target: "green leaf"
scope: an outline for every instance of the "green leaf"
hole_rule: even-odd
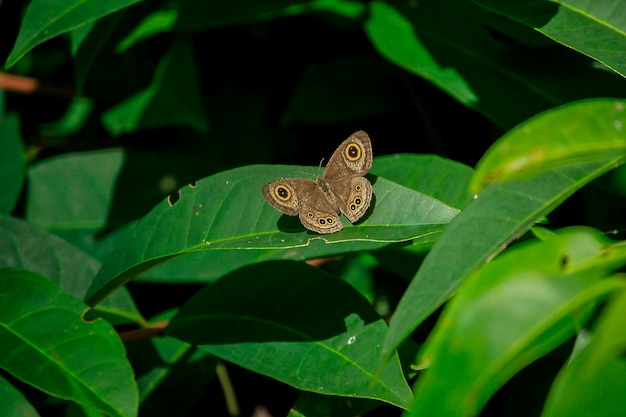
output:
[[[73,98],[64,115],[57,121],[43,125],[41,129],[41,134],[45,136],[67,136],[78,133],[84,126],[92,112],[93,108],[93,100],[83,97]]]
[[[0,195],[0,214],[10,214],[13,210],[19,198],[24,180],[25,168],[25,159],[23,154],[18,117],[15,115],[3,116],[0,112],[0,184],[3,184],[3,191]]]
[[[300,389],[324,394],[376,399],[406,408],[411,398],[410,391],[403,376],[397,355],[388,365],[377,380],[372,379],[377,368],[380,345],[388,328],[368,302],[346,283],[313,267],[297,262],[273,261],[242,268],[199,291],[185,304],[166,329],[166,333],[187,342],[200,345],[212,354],[258,373],[264,374]]]
[[[626,87],[621,78],[588,65],[587,59],[576,55],[564,48],[537,47],[530,50],[527,46],[517,42],[504,42],[490,31],[489,13],[472,3],[444,0],[436,2],[411,2],[391,0],[371,2],[366,23],[365,30],[373,45],[382,56],[404,69],[429,81],[463,104],[480,112],[502,128],[508,129],[540,111],[577,99],[602,96],[612,97],[626,95]],[[573,30],[569,25],[563,28],[582,37],[589,36],[586,32]],[[442,12],[446,18],[446,25],[441,24]]]
[[[116,11],[137,3],[142,0],[111,0],[107,1],[95,0],[59,0],[52,2],[45,0],[32,0],[29,5],[24,16],[16,42],[5,64],[6,68],[11,67],[29,51],[36,46],[63,33],[76,29],[84,25]]]
[[[484,184],[497,181],[504,181],[526,177],[558,167],[626,157],[626,100],[598,99],[569,104],[545,112],[532,118],[513,129],[490,147],[478,164],[476,173],[470,186],[473,193],[479,193]]]
[[[433,155],[423,155],[395,154],[375,158],[371,172],[386,178],[404,186],[418,191],[435,198],[453,207],[464,209],[473,201],[473,197],[469,191],[468,185],[473,173],[473,169],[461,163]]]
[[[167,53],[161,60],[155,74],[152,84],[146,89],[136,94],[122,103],[103,113],[102,118],[103,123],[112,135],[118,135],[142,129],[161,127],[170,125],[187,126],[205,133],[209,130],[201,99],[197,87],[200,83],[191,43],[185,39],[176,39]]]
[[[390,325],[389,335],[385,343],[384,353],[389,354],[429,315],[450,298],[467,277],[489,259],[504,249],[510,242],[519,237],[537,221],[556,207],[569,196],[588,182],[614,167],[616,160],[556,169],[525,180],[494,185],[488,188],[448,226],[427,256],[400,301]],[[450,259],[456,260],[451,264]]]
[[[402,154],[385,156],[375,158],[371,172],[387,179],[391,179],[401,185],[438,199],[451,207],[465,207],[472,199],[466,187],[473,172],[471,168],[450,160],[435,156]],[[138,279],[145,281],[170,282],[207,282],[212,281],[243,265],[273,258],[281,259],[285,252],[280,251],[273,254],[255,251],[222,250],[218,252],[191,253],[183,257],[174,259],[147,272]],[[307,254],[298,249],[301,255],[295,259],[304,259],[308,257],[323,256],[319,247],[314,249],[318,254]],[[413,250],[427,251],[430,247],[422,240],[418,240]]]
[[[622,280],[621,285],[622,291],[615,295],[603,312],[592,335],[591,341],[582,352],[573,359],[558,375],[548,396],[542,416],[547,417],[559,416],[578,417],[594,415],[614,415],[616,411],[626,409],[626,388],[623,382],[626,377],[626,364],[622,353],[626,350],[626,341],[624,334],[626,311],[626,294]]]
[[[159,33],[170,31],[174,26],[178,18],[178,9],[174,3],[165,3],[162,8],[148,15],[119,43],[115,49],[117,53],[123,53],[139,41]]]
[[[26,217],[33,224],[48,230],[60,230],[64,228],[83,228],[89,230],[100,230],[105,227],[112,202],[117,178],[123,166],[125,155],[119,148],[102,151],[66,154],[45,160],[33,165],[29,170],[29,190]]]
[[[47,278],[32,272],[9,268],[0,270],[0,325],[0,366],[16,377],[51,395],[80,402],[80,397],[86,397],[90,403],[98,405],[100,410],[112,416],[135,416],[137,411],[138,398],[132,369],[126,359],[123,345],[111,325],[102,319],[87,323],[81,318],[88,307],[75,298],[63,292]]]
[[[128,152],[115,148],[100,151],[68,153],[45,159],[31,166],[28,173],[29,184],[26,202],[26,217],[29,222],[61,237],[101,260],[105,259],[116,246],[120,244],[131,223],[146,213],[169,193],[177,189],[183,178],[193,176],[191,172],[185,172],[185,167],[189,165],[188,158],[183,156],[175,157],[154,152]]]
[[[544,242],[534,241],[517,246],[484,267],[469,279],[445,309],[433,332],[427,341],[420,361],[429,367],[420,375],[414,388],[415,401],[409,416],[435,415],[440,416],[478,415],[491,396],[512,376],[533,361],[542,356],[573,336],[590,315],[597,303],[624,286],[619,280],[605,278],[612,274],[611,270],[626,264],[626,246],[610,241],[600,232],[586,228],[572,228],[560,231],[558,235]]]
[[[57,237],[34,227],[18,219],[0,216],[0,254],[0,268],[11,267],[27,269],[49,277],[55,283],[65,292],[80,299],[84,296],[93,278],[100,267],[100,263],[85,253]],[[143,320],[126,289],[115,294],[100,305],[94,310],[100,315],[106,316],[109,321],[118,324],[130,322],[143,323]]]
[[[271,259],[304,259],[351,251],[374,249],[395,243],[413,240],[425,245],[435,240],[439,233],[458,211],[430,197],[408,189],[379,177],[372,180],[375,201],[364,220],[353,226],[344,220],[344,231],[322,236],[305,230],[297,218],[283,215],[264,201],[261,192],[262,186],[278,178],[304,172],[314,176],[318,168],[291,166],[248,166],[220,173],[181,189],[175,199],[164,201],[138,223],[127,241],[116,248],[96,277],[88,295],[88,304],[95,304],[116,288],[149,269],[170,259],[193,252],[215,253],[210,258],[216,265],[204,264],[206,268],[227,268],[231,271],[248,263]]]
[[[572,0],[547,1],[541,0],[510,0],[505,2],[494,0],[473,0],[478,4],[523,23],[531,27],[550,38],[568,47],[578,51],[600,62],[623,76],[626,76],[626,22],[623,18],[626,14],[626,2],[622,0],[596,1]]]
[[[15,417],[39,417],[40,415],[21,392],[12,385],[7,379],[0,375],[0,414]]]

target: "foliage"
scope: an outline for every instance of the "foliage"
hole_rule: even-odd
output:
[[[0,75],[0,259],[0,408],[3,415],[174,416],[259,414],[262,406],[272,415],[308,416],[559,416],[618,415],[626,406],[626,340],[625,243],[618,238],[625,229],[626,172],[621,166],[626,155],[626,0],[508,1],[284,0],[240,1],[36,0],[0,3],[1,54],[6,72]],[[366,218],[338,233],[320,236],[269,206],[262,198],[261,186],[282,176],[318,176],[319,165],[350,132],[367,130],[376,155],[369,175],[375,198]]]

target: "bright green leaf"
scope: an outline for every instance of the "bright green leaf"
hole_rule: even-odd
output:
[[[429,366],[419,377],[414,388],[416,397],[410,416],[436,415],[441,416],[477,416],[491,396],[510,378],[531,362],[549,352],[574,335],[597,303],[624,286],[617,280],[602,280],[612,273],[610,270],[626,264],[626,247],[613,243],[602,234],[592,229],[573,228],[562,232],[546,242],[535,241],[515,247],[484,267],[469,279],[445,309],[419,360]]]
[[[573,165],[626,157],[626,100],[599,99],[568,104],[536,116],[521,124],[506,134],[488,150],[478,164],[476,174],[472,180],[471,187],[473,193],[478,193],[486,183],[522,178],[562,166]]]
[[[32,0],[29,5],[21,25],[18,37],[5,65],[8,68],[12,66],[29,51],[36,46],[47,40],[96,20],[102,17],[136,3],[142,0],[110,0],[106,1],[98,0],[60,0],[52,2],[48,0]]]
[[[17,378],[55,396],[80,402],[83,396],[91,403],[96,404],[100,410],[112,416],[136,416],[138,398],[132,370],[125,356],[124,348],[117,334],[109,323],[101,319],[87,323],[81,317],[88,308],[82,302],[60,290],[56,285],[46,278],[33,272],[9,268],[0,270],[0,366]]]
[[[39,414],[20,391],[13,386],[8,380],[0,375],[0,414],[13,417],[39,417]]]
[[[135,27],[133,31],[118,44],[116,48],[116,53],[122,53],[131,47],[136,43],[144,39],[159,33],[166,32],[172,29],[178,18],[178,10],[171,4],[165,4],[162,9],[158,10],[147,16]]]
[[[453,207],[463,209],[473,201],[473,197],[469,191],[469,182],[473,173],[473,169],[461,163],[433,155],[396,154],[376,157],[371,172],[409,188],[416,190],[435,198]]]
[[[378,364],[378,354],[387,329],[385,322],[376,314],[369,303],[345,282],[306,264],[296,262],[274,261],[246,267],[226,276],[197,293],[188,301],[166,329],[167,334],[193,344],[197,344],[219,357],[303,390],[324,394],[376,399],[403,407],[408,405],[411,395],[396,356],[377,379],[373,380]]]
[[[262,186],[274,180],[303,172],[314,176],[318,168],[291,166],[247,166],[211,176],[180,190],[173,200],[163,201],[136,225],[126,243],[118,246],[98,274],[88,296],[90,304],[95,304],[116,288],[147,270],[172,258],[194,252],[215,252],[213,259],[216,263],[233,262],[229,266],[230,270],[248,263],[271,259],[304,259],[349,251],[375,249],[395,243],[413,240],[423,244],[432,243],[447,223],[459,212],[430,197],[408,189],[379,177],[372,180],[375,201],[363,220],[353,227],[344,219],[344,230],[333,234],[321,235],[305,230],[297,218],[283,215],[265,202],[261,193]]]
[[[399,184],[435,198],[452,207],[465,207],[471,199],[467,185],[473,171],[469,167],[450,160],[434,156],[405,154],[376,157],[371,170],[372,173],[393,181]],[[147,272],[139,278],[143,281],[170,282],[208,282],[220,277],[242,265],[268,259],[268,255],[264,252],[232,250],[223,250],[218,252],[206,253],[192,253],[180,258],[174,259]],[[411,249],[425,251],[431,247],[420,240]],[[284,252],[276,252],[272,257],[280,259]],[[323,256],[319,251],[317,255],[312,254],[303,256]],[[406,266],[414,270],[415,268],[407,263]],[[396,261],[396,266],[400,266]],[[409,275],[413,276],[414,272]]]
[[[622,291],[611,300],[600,318],[589,344],[572,362],[565,366],[555,381],[547,400],[542,417],[566,416],[571,417],[580,417],[593,415],[606,416],[614,415],[617,410],[626,410],[626,389],[624,382],[626,375],[626,363],[622,354],[626,349],[626,341],[624,329],[626,328],[626,291]]]
[[[616,160],[553,170],[529,179],[494,185],[488,188],[449,225],[424,260],[419,270],[401,299],[390,325],[389,335],[383,351],[389,354],[427,317],[453,295],[455,291],[469,275],[502,250],[512,241],[519,237],[537,221],[551,211],[574,192],[601,174],[613,168]]]

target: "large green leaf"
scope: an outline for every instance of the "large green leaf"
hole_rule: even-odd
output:
[[[380,347],[387,330],[386,324],[375,312],[369,302],[345,282],[315,268],[299,262],[272,261],[245,267],[208,286],[193,296],[181,309],[166,329],[166,333],[187,342],[200,345],[215,355],[303,390],[324,394],[377,399],[406,408],[411,400],[411,395],[396,355],[374,382],[374,373],[377,369]]]
[[[446,301],[472,272],[505,248],[513,240],[517,238],[574,192],[601,174],[613,168],[618,159],[552,170],[529,179],[494,185],[488,188],[449,225],[428,255],[400,301],[390,325],[389,335],[385,343],[384,353],[389,354],[427,317]],[[451,264],[450,259],[456,260]]]
[[[15,417],[39,417],[39,414],[36,410],[19,390],[14,387],[7,379],[0,375],[0,414]]]
[[[80,301],[62,291],[48,279],[36,273],[6,267],[0,272],[0,366],[17,378],[32,385],[49,394],[62,398],[97,405],[100,410],[112,416],[136,416],[138,397],[132,369],[125,356],[124,348],[117,334],[109,323],[101,319],[86,323],[82,316],[88,307]]]
[[[389,0],[370,3],[369,17],[365,24],[366,31],[373,44],[382,56],[403,68],[426,79],[468,107],[476,109],[503,128],[507,129],[540,111],[577,99],[602,96],[624,96],[626,87],[621,78],[594,68],[569,50],[555,46],[536,48],[529,51],[529,47],[513,42],[504,42],[491,32],[488,12],[468,1],[445,0],[436,2],[412,2]],[[589,36],[585,31],[571,30],[570,25],[563,28],[584,37]],[[440,19],[445,15],[445,25]]]
[[[596,99],[564,105],[536,116],[512,130],[490,147],[478,164],[476,174],[472,180],[471,187],[473,193],[478,193],[485,183],[508,180],[527,177],[557,167],[626,157],[626,100]]]
[[[399,184],[435,198],[452,207],[460,208],[465,207],[472,198],[468,191],[468,184],[473,170],[466,166],[450,160],[430,155],[415,155],[405,154],[375,157],[371,173],[392,180]],[[217,252],[192,253],[183,257],[174,259],[147,272],[139,278],[143,281],[176,282],[208,282],[220,277],[242,265],[272,258],[281,258],[284,253],[279,251],[271,255],[267,253],[258,251],[224,250]],[[420,242],[412,250],[425,252],[431,247]],[[318,255],[311,254],[302,256],[322,256],[318,251]]]
[[[25,159],[23,155],[22,144],[19,129],[19,120],[16,115],[4,116],[0,113],[0,183],[3,184],[3,191],[0,195],[0,214],[10,214],[15,206],[20,195],[24,181],[25,167]]]
[[[535,0],[510,0],[506,1],[488,0],[472,0],[476,3],[521,22],[535,29],[558,42],[593,58],[622,75],[626,76],[626,15],[626,0],[605,0],[599,1],[577,0],[561,0],[557,1]]]
[[[433,197],[453,207],[463,209],[473,201],[473,197],[469,191],[469,183],[474,170],[464,164],[434,155],[421,155],[398,154],[376,157],[371,172],[402,185]]]
[[[574,417],[580,417],[593,415],[604,416],[614,415],[616,411],[626,409],[626,387],[624,383],[626,376],[626,363],[622,354],[626,349],[626,340],[624,336],[624,330],[626,326],[626,293],[622,280],[621,285],[622,291],[616,295],[605,309],[600,319],[588,345],[570,363],[565,366],[557,377],[546,401],[543,417],[563,416]]]
[[[375,201],[364,220],[353,226],[344,219],[344,231],[322,236],[305,230],[297,218],[283,215],[266,203],[261,194],[261,186],[278,178],[304,172],[314,176],[319,169],[290,166],[247,166],[211,176],[180,190],[178,194],[157,206],[137,224],[126,243],[118,246],[98,274],[89,292],[88,303],[95,304],[116,288],[147,270],[170,259],[193,252],[216,253],[212,259],[217,263],[231,262],[229,268],[269,259],[303,259],[344,252],[379,248],[395,243],[412,240],[423,245],[432,243],[444,227],[459,211],[437,200],[381,178],[372,178]]]
[[[54,282],[65,292],[79,299],[83,298],[93,279],[100,267],[100,263],[85,253],[61,239],[15,218],[0,216],[0,254],[0,268],[10,267],[27,269],[49,277]],[[130,322],[143,323],[143,319],[125,288],[108,299],[95,309],[98,314],[106,316],[108,320],[116,324]]]
[[[415,403],[409,416],[477,416],[491,396],[509,379],[527,365],[575,335],[597,304],[615,291],[623,289],[623,283],[615,279],[603,279],[613,274],[612,270],[626,264],[626,247],[620,242],[616,244],[594,229],[573,228],[562,231],[543,242],[535,241],[517,246],[484,267],[465,284],[446,308],[434,331],[427,341],[420,359],[428,368],[419,377],[415,386]]]
[[[48,0],[32,0],[29,5],[23,19],[18,37],[5,65],[7,68],[12,66],[29,51],[36,46],[49,39],[82,26],[104,16],[129,6],[142,0],[59,0],[52,2]]]
[[[97,151],[69,153],[45,159],[31,166],[28,173],[29,184],[26,203],[26,218],[30,223],[56,234],[101,260],[105,259],[120,242],[128,228],[128,224],[146,214],[154,205],[180,186],[184,178],[193,178],[194,173],[188,171],[189,159],[183,155],[173,156],[150,152],[126,152],[117,148]]]
[[[115,195],[115,186],[125,161],[125,153],[119,149],[110,149],[105,151],[72,153],[45,159],[29,168],[29,185],[26,209],[26,217],[29,222],[37,226],[56,233],[67,231],[81,231],[94,240],[93,234],[106,228]]]

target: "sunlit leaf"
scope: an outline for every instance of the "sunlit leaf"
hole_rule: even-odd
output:
[[[362,221],[353,226],[345,219],[343,231],[325,235],[306,231],[297,218],[283,215],[264,201],[261,191],[262,186],[281,177],[292,176],[299,171],[315,175],[319,168],[258,166],[247,166],[211,176],[180,190],[178,194],[158,205],[136,225],[127,241],[116,249],[97,275],[88,296],[90,305],[96,303],[116,288],[145,271],[172,258],[196,252],[213,253],[212,258],[216,263],[228,263],[230,270],[251,263],[269,259],[304,259],[344,252],[380,248],[395,243],[410,241],[423,244],[432,244],[447,223],[458,214],[458,210],[450,207],[433,198],[416,192],[379,177],[372,179],[375,201]]]
[[[599,99],[565,105],[553,110],[547,111],[524,122],[506,134],[487,151],[478,164],[476,174],[472,180],[471,187],[473,193],[478,193],[486,183],[522,178],[562,166],[626,158],[626,101],[607,99]]]
[[[604,279],[612,273],[611,269],[626,264],[626,247],[614,243],[593,229],[575,228],[561,231],[558,235],[544,242],[534,241],[514,248],[484,267],[469,279],[446,308],[420,356],[420,362],[429,367],[420,375],[414,388],[416,397],[410,416],[436,415],[441,416],[478,415],[491,396],[513,375],[533,361],[555,348],[575,334],[597,303],[624,286],[618,280]]]

